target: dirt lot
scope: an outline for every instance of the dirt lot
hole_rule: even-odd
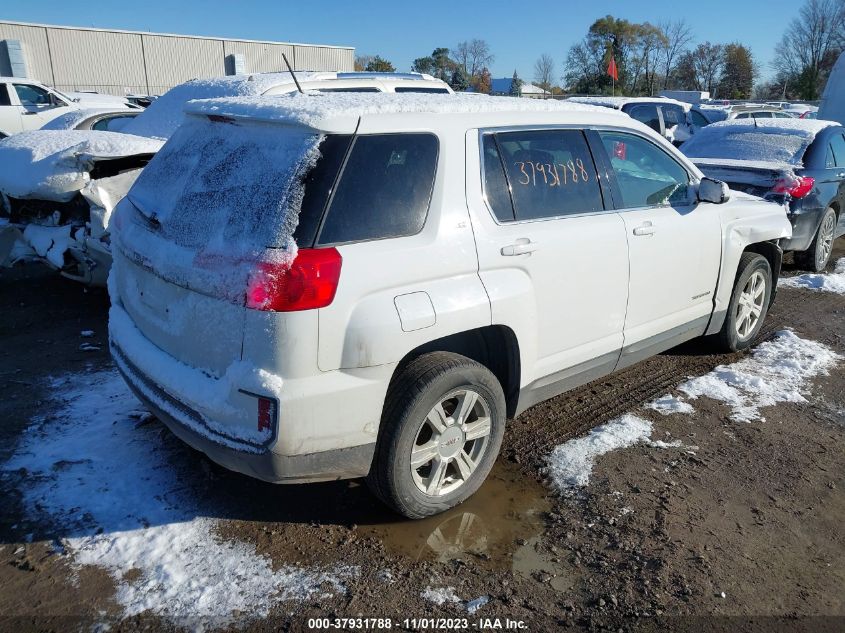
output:
[[[845,624],[845,364],[813,379],[805,390],[806,400],[762,408],[763,421],[737,422],[724,402],[698,397],[691,415],[662,415],[641,405],[674,390],[686,379],[741,360],[743,355],[713,356],[702,343],[691,343],[536,407],[509,423],[502,455],[490,481],[466,504],[444,515],[420,522],[401,521],[377,503],[359,481],[276,487],[224,471],[182,445],[157,423],[132,410],[133,424],[107,422],[106,428],[120,428],[139,450],[100,485],[91,488],[72,510],[132,503],[132,481],[118,485],[122,473],[137,473],[139,503],[154,510],[158,480],[177,483],[160,493],[162,512],[139,510],[142,529],[130,530],[136,553],[156,534],[172,539],[172,555],[148,561],[119,557],[127,525],[90,516],[74,519],[31,491],[62,481],[61,472],[79,473],[72,455],[51,462],[55,476],[1,464],[38,444],[39,434],[94,425],[121,403],[107,350],[107,296],[101,291],[86,291],[34,265],[0,273],[0,386],[4,392],[0,407],[0,629],[4,630],[159,629],[307,630],[309,617],[391,618],[394,630],[436,630],[437,623],[477,631],[513,628],[545,632],[564,627],[613,630],[842,631]],[[558,495],[544,470],[553,447],[631,411],[653,425],[652,438],[679,440],[680,445],[643,442],[597,457],[589,484]],[[845,295],[784,288],[766,324],[766,338],[786,327],[845,356]],[[243,591],[242,608],[224,617],[213,606],[168,592],[171,581],[203,599]],[[81,542],[106,545],[100,560],[130,560],[122,572],[86,561],[76,549]],[[192,552],[184,579],[162,573],[182,551]],[[246,553],[222,581],[207,568],[224,567],[233,546]],[[271,583],[264,592],[252,571],[259,560]],[[455,622],[406,622],[406,618],[455,617]],[[75,414],[74,401],[104,404]],[[202,592],[205,578],[216,579],[218,593]],[[179,542],[180,527],[197,538],[186,545]],[[96,435],[80,443],[95,452],[100,441]],[[282,589],[309,583],[310,591],[285,593]],[[148,461],[159,464],[148,476],[141,470]],[[845,255],[841,242],[833,259]]]

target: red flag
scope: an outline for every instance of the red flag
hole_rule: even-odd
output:
[[[611,58],[607,70],[607,74],[615,80],[613,81],[618,81],[618,70],[617,65],[615,61],[615,57],[611,56]]]

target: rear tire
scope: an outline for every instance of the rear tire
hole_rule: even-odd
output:
[[[829,207],[825,212],[815,236],[809,248],[805,251],[796,252],[794,257],[797,264],[803,268],[815,272],[821,272],[826,268],[831,256],[833,244],[837,223],[837,218],[835,210]]]
[[[394,510],[408,518],[417,519],[443,512],[463,502],[477,491],[489,473],[500,450],[506,419],[505,397],[499,381],[486,367],[459,354],[435,352],[415,358],[392,380],[386,397],[376,453],[367,481],[373,493]]]
[[[749,348],[758,336],[769,307],[773,283],[771,268],[767,259],[760,254],[745,252],[741,257],[737,270],[737,274],[724,323],[716,338],[718,347],[724,351],[738,351]]]

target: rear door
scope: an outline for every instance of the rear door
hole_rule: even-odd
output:
[[[634,355],[633,360],[646,356],[669,340],[687,337],[691,330],[702,335],[710,317],[721,257],[721,230],[720,215],[714,205],[697,202],[691,176],[684,166],[654,141],[638,134],[615,131],[599,131],[593,137],[612,176],[614,202],[623,219],[629,247],[630,282],[624,340],[626,351]]]
[[[537,130],[469,132],[467,156],[467,194],[478,251],[479,274],[490,297],[493,323],[514,327],[521,346],[523,384],[545,380],[550,382],[612,370],[621,350],[628,282],[627,247],[624,224],[616,212],[607,210],[603,201],[604,190],[583,132],[576,129],[545,129]]]
[[[664,126],[664,136],[676,145],[680,145],[691,137],[692,131],[690,121],[684,108],[679,105],[669,103],[665,104],[661,104],[660,108]]]
[[[840,209],[838,230],[837,235],[845,234],[845,213],[840,212],[845,208],[845,133],[839,128],[835,133],[831,135],[829,150],[831,155],[833,167],[832,176],[832,180],[838,183],[838,208]]]

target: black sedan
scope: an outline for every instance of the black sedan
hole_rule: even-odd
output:
[[[772,119],[753,121],[729,121],[706,126],[680,148],[707,176],[729,183],[731,189],[788,203],[788,215],[793,227],[793,237],[782,243],[784,250],[795,251],[795,262],[809,270],[822,271],[829,262],[834,240],[845,233],[845,218],[842,212],[845,207],[845,128],[835,122],[801,119]]]

